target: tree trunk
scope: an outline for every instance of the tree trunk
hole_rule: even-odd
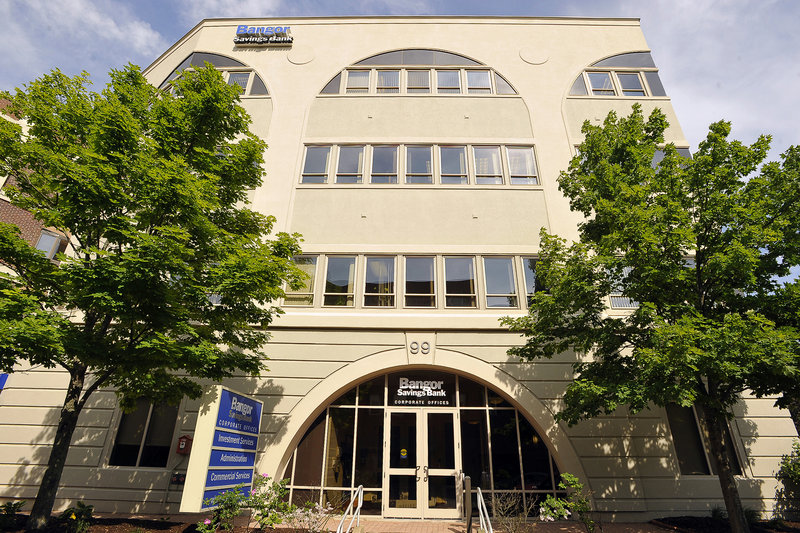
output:
[[[797,433],[800,437],[800,398],[793,396],[785,395],[787,399],[786,404],[795,427]]]
[[[708,431],[711,456],[712,460],[715,464],[732,533],[750,533],[750,528],[746,519],[736,483],[730,463],[728,450],[725,441],[725,431],[726,417],[721,411],[705,406],[703,413]],[[729,453],[735,453],[731,449]]]
[[[56,434],[49,458],[47,468],[42,479],[26,528],[28,531],[44,529],[49,521],[71,441],[82,406],[80,402],[80,397],[84,384],[86,367],[70,370],[70,379],[64,403],[61,412]]]

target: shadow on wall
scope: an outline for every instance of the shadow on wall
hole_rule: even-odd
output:
[[[664,408],[654,407],[632,415],[626,407],[618,408],[614,413],[583,421],[572,427],[559,423],[579,457],[588,478],[586,482],[593,492],[596,510],[612,513],[622,510],[648,511],[647,500],[674,500],[675,508],[695,514],[708,512],[715,507],[724,507],[718,479],[715,474],[698,475],[682,474]],[[554,417],[563,405],[563,394],[573,375],[572,364],[580,358],[573,353],[564,353],[547,360],[528,362],[513,356],[495,366],[499,369],[494,379],[504,382],[510,388],[525,387],[546,405]],[[759,471],[757,462],[774,460],[774,458],[754,456],[754,445],[760,437],[758,424],[748,417],[748,405],[741,400],[734,410],[737,417],[731,421],[733,439],[744,476],[737,476],[740,495],[745,506],[763,512],[770,508],[771,476]],[[707,445],[700,453],[708,453]]]
[[[155,514],[177,512],[183,486],[172,483],[172,472],[185,472],[189,456],[175,453],[178,438],[183,435],[193,435],[201,400],[183,400],[170,441],[167,465],[161,468],[116,466],[107,466],[118,429],[120,416],[111,416],[118,412],[116,397],[112,391],[102,390],[94,393],[81,414],[72,441],[56,498],[54,512],[63,509],[80,501],[95,505],[97,512],[139,512]],[[46,467],[58,420],[60,408],[50,408],[45,417],[26,429],[37,433],[18,446],[6,446],[1,460],[10,470],[12,463],[16,470],[0,493],[0,498],[8,500],[29,500],[28,509],[35,498]],[[283,394],[283,388],[275,384],[271,378],[238,376],[225,380],[222,384],[238,392],[254,396],[265,403],[265,413]],[[281,433],[282,425],[262,421],[258,454],[262,454],[265,447],[265,432]],[[19,457],[14,456],[14,449],[19,449]]]

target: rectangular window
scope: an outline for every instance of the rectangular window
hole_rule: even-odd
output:
[[[432,169],[431,154],[432,151],[430,146],[409,146],[406,150],[407,154],[406,173],[406,183],[417,184],[428,184],[432,183],[432,178],[431,167]]]
[[[535,292],[543,290],[542,284],[537,277],[536,272],[536,259],[531,257],[522,257],[523,265],[523,269],[526,288],[527,306],[531,306],[533,296]]]
[[[228,78],[228,85],[240,86],[242,94],[246,93],[251,73],[249,72],[230,72]]]
[[[535,162],[533,147],[508,147],[507,151],[511,185],[538,185],[538,174]]]
[[[366,264],[365,287],[364,305],[371,307],[394,307],[395,303],[395,284],[394,267],[395,261],[394,257],[366,257]]]
[[[392,184],[397,183],[397,158],[398,146],[374,146],[372,150],[372,162],[371,183],[388,184]]]
[[[324,299],[324,305],[329,306],[354,306],[354,287],[355,257],[348,257],[334,256],[327,258],[327,266]]]
[[[377,93],[399,93],[399,88],[400,72],[397,70],[379,70],[377,73],[378,76],[377,81]]]
[[[327,183],[328,163],[331,146],[306,146],[305,160],[302,177],[302,183]]]
[[[407,70],[407,93],[430,93],[430,70]]]
[[[369,70],[359,71],[347,71],[347,77],[346,94],[364,94],[369,92],[369,80],[370,72]]]
[[[592,90],[593,95],[606,95],[613,96],[616,94],[614,88],[611,78],[610,72],[589,72],[587,74]]]
[[[624,267],[622,273],[622,280],[619,280],[612,289],[612,291],[609,295],[610,304],[612,309],[635,309],[639,307],[639,302],[622,294],[622,282],[632,271],[632,267]]]
[[[684,407],[677,404],[669,404],[665,408],[679,466],[680,473],[686,475],[717,475],[716,466],[707,451],[706,444],[709,438],[706,425],[698,414],[698,410],[694,407]],[[730,464],[734,475],[742,475],[742,470],[727,423],[724,428],[724,439]]]
[[[363,164],[364,146],[341,146],[339,149],[339,155],[336,179],[336,183],[362,183],[363,173]]]
[[[445,303],[446,307],[476,307],[476,302],[474,259],[471,257],[445,257]]]
[[[437,92],[440,94],[461,94],[460,74],[460,70],[436,70],[437,78]]]
[[[496,307],[517,307],[517,299],[513,261],[513,257],[484,257],[484,268],[486,287],[486,306],[491,308]]]
[[[298,256],[293,259],[296,266],[308,276],[304,283],[303,287],[296,289],[287,288],[285,291],[284,305],[291,306],[302,306],[313,305],[317,257],[315,256]]]
[[[491,84],[489,75],[489,71],[477,70],[466,70],[468,94],[491,94]]]
[[[109,465],[166,468],[170,450],[178,411],[177,407],[164,404],[154,405],[145,400],[139,399],[136,408],[132,413],[123,413],[109,461]]]
[[[501,158],[499,146],[487,146],[477,147],[473,147],[475,163],[476,179],[477,184],[502,184],[503,182]]]
[[[52,259],[59,253],[63,253],[66,249],[67,241],[59,236],[53,234],[46,231],[42,231],[36,245],[36,249],[43,252],[48,259]]]
[[[435,257],[406,257],[405,262],[405,305],[408,307],[436,307],[435,284]]]
[[[645,96],[645,91],[641,80],[638,73],[617,73],[617,75],[623,95],[628,96]]]
[[[468,184],[467,172],[466,151],[466,146],[441,146],[440,151],[441,179],[441,184]]]

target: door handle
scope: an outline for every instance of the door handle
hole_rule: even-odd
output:
[[[423,467],[423,469],[424,477],[423,482],[427,482],[428,480],[428,467],[427,465]]]
[[[416,466],[415,469],[415,481],[417,481],[417,483],[420,479],[421,478],[417,475],[420,468],[420,466]]]

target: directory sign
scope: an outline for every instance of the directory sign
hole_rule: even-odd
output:
[[[216,496],[240,485],[243,493],[248,493],[252,485],[263,406],[263,402],[221,386],[216,386],[207,391],[199,412],[181,505],[180,512],[198,512],[213,508],[211,501]]]

